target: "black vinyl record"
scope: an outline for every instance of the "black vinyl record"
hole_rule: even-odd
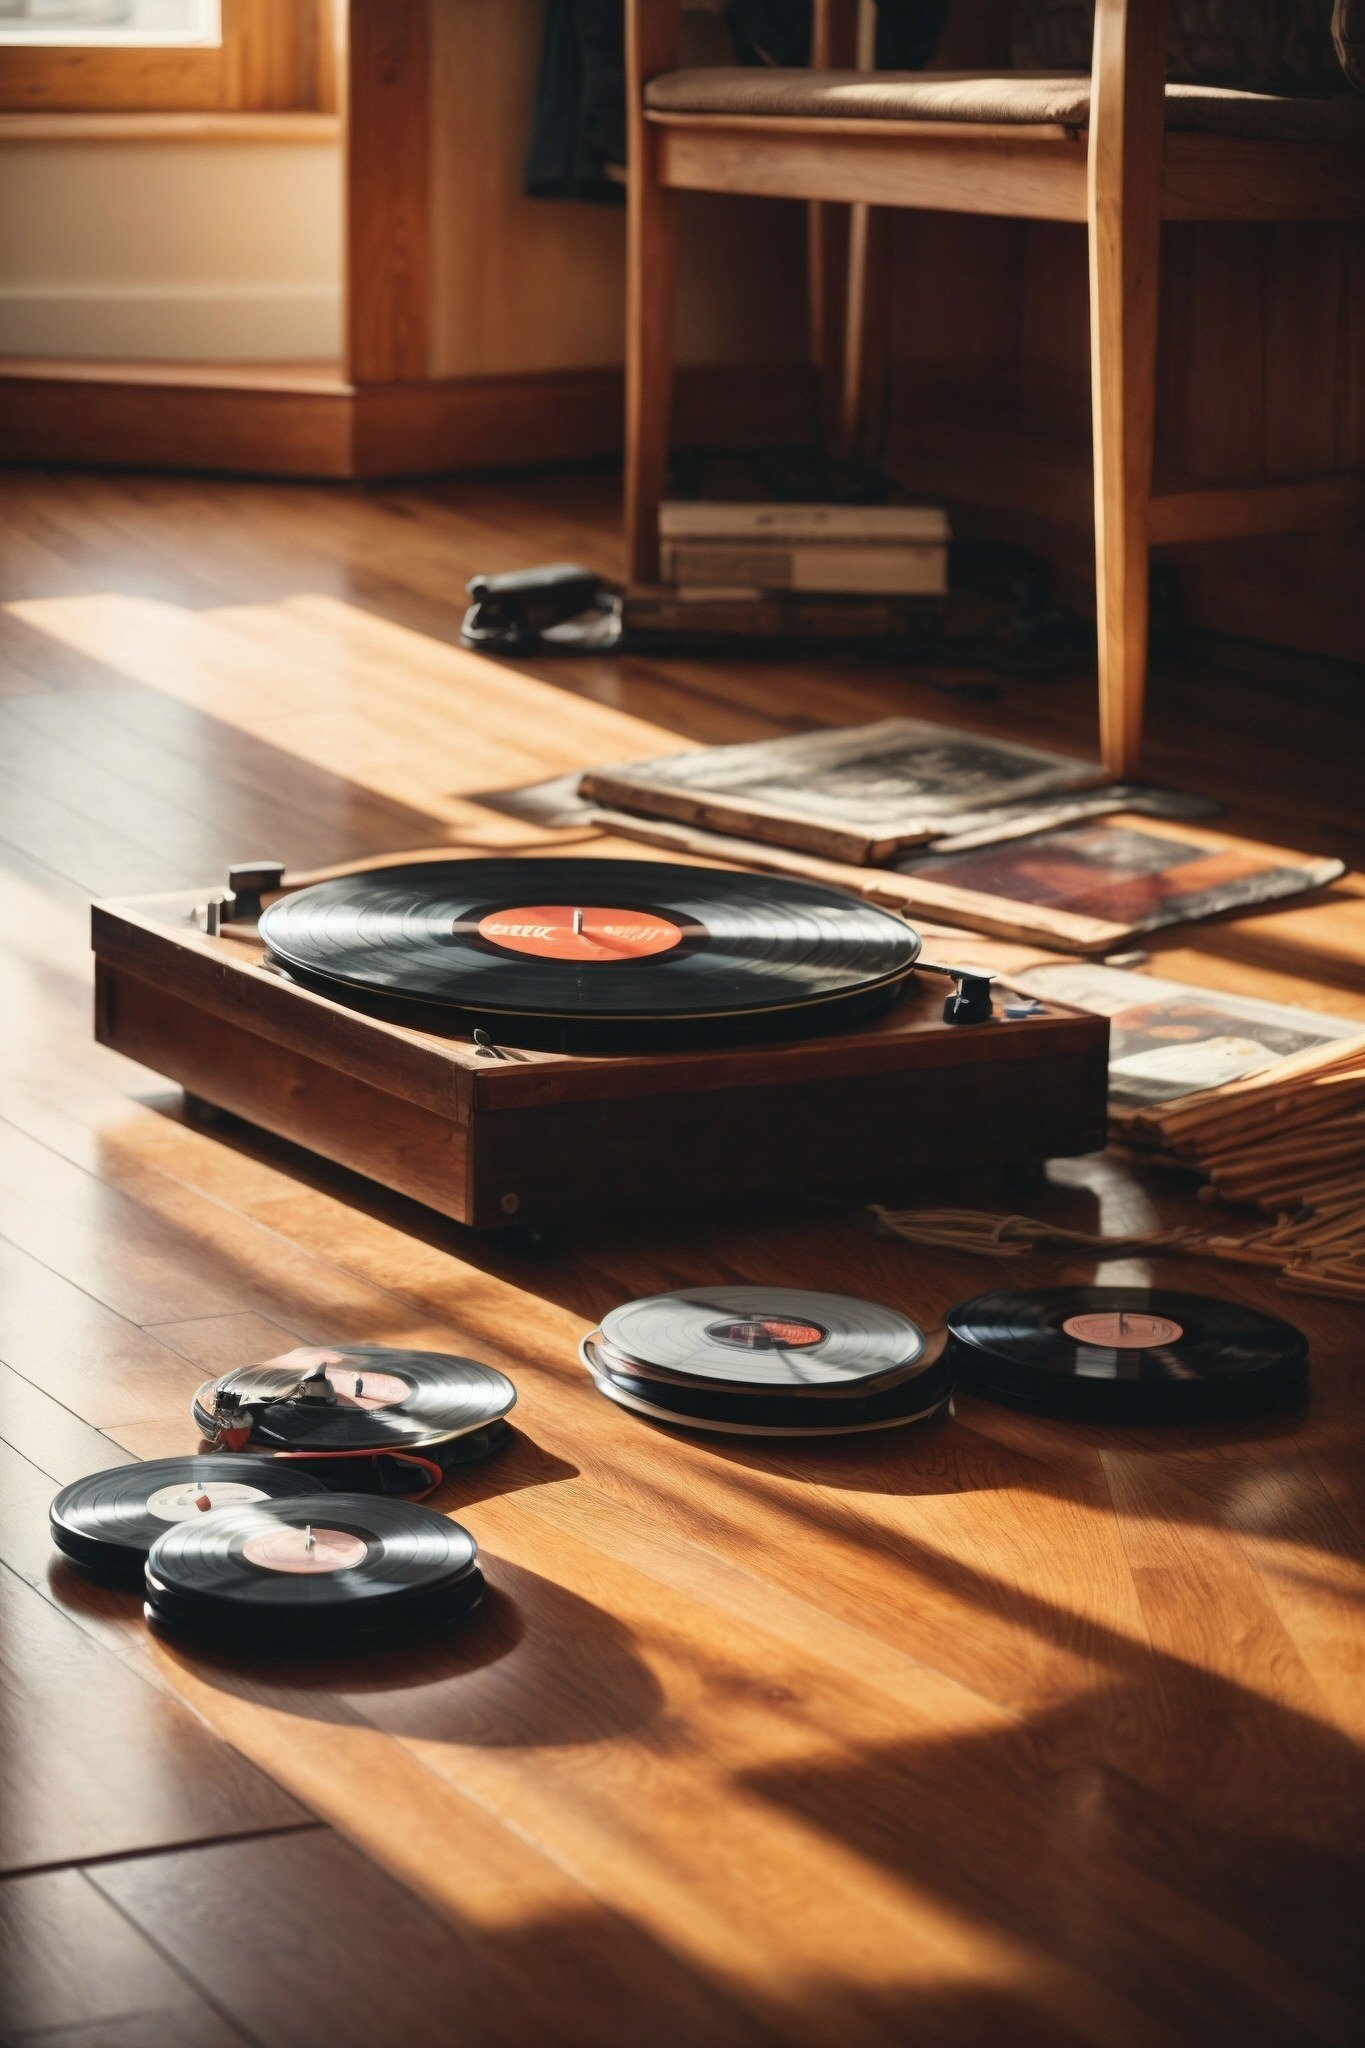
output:
[[[329,990],[442,1006],[474,1018],[651,1024],[806,1012],[826,1014],[875,995],[879,1008],[893,1000],[919,954],[920,938],[902,919],[840,891],[794,879],[650,862],[544,858],[439,861],[398,866],[325,882],[281,898],[263,914],[259,930],[272,956],[296,977]]]
[[[250,1407],[253,1442],[269,1448],[313,1452],[417,1449],[488,1428],[507,1414],[517,1400],[513,1383],[498,1370],[460,1356],[367,1345],[302,1348],[257,1367],[242,1368],[201,1386],[194,1397],[193,1418],[206,1436],[212,1439],[222,1411],[215,1412],[215,1396],[225,1393]],[[321,1370],[336,1394],[334,1402],[293,1399],[302,1378]]]
[[[175,1525],[155,1542],[146,1563],[147,1616],[161,1626],[244,1648],[303,1652],[341,1650],[398,1640],[462,1620],[478,1606],[484,1592],[474,1539],[461,1525],[421,1505],[369,1495],[328,1492],[322,1499],[261,1502],[221,1509],[199,1521]]]
[[[986,1398],[1033,1411],[1110,1420],[1154,1421],[1229,1418],[1284,1405],[1299,1397],[1308,1377],[1308,1340],[1295,1326],[1257,1310],[1213,1297],[1140,1287],[1079,1287],[986,1293],[950,1311],[948,1319],[961,1386]]]
[[[331,1492],[323,1481],[270,1458],[228,1454],[201,1454],[136,1463],[103,1471],[73,1482],[58,1493],[50,1508],[51,1533],[56,1547],[87,1571],[111,1579],[140,1581],[150,1548],[169,1528],[198,1520],[224,1506],[276,1500],[315,1499]]]
[[[927,1339],[918,1326],[898,1310],[843,1295],[755,1284],[686,1290],[633,1301],[611,1311],[602,1321],[602,1333],[612,1353],[673,1380],[727,1386],[740,1393],[804,1391],[809,1394],[870,1391],[868,1382],[903,1374],[925,1357]]]
[[[851,1393],[836,1399],[807,1394],[743,1393],[646,1377],[623,1368],[616,1355],[590,1336],[580,1347],[580,1355],[600,1392],[651,1419],[679,1426],[723,1433],[815,1437],[865,1432],[921,1420],[937,1412],[952,1397],[954,1370],[945,1350],[925,1367],[871,1393]]]

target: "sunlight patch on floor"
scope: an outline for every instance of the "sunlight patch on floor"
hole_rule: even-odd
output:
[[[149,598],[107,593],[29,600],[8,607],[13,616],[61,645],[121,674],[129,683],[161,691],[308,764],[454,825],[481,824],[491,845],[525,836],[520,825],[470,808],[465,795],[536,781],[600,761],[619,761],[674,749],[686,743],[668,731],[471,652],[453,647],[324,593],[301,594],[276,603],[194,611]]]

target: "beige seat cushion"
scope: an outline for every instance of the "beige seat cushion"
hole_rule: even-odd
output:
[[[1086,74],[862,72],[746,67],[681,71],[656,77],[646,88],[646,105],[657,112],[1066,126],[1077,131],[1088,126],[1090,81]],[[1327,99],[1288,97],[1197,85],[1169,84],[1166,89],[1167,127],[1246,137],[1315,140],[1365,136],[1365,102],[1349,95]]]

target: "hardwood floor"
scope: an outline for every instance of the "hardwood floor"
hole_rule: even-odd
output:
[[[575,1362],[577,1338],[614,1301],[664,1285],[763,1277],[878,1295],[928,1316],[999,1281],[1000,1266],[876,1238],[863,1214],[813,1205],[576,1229],[536,1260],[243,1127],[199,1128],[165,1082],[92,1044],[87,898],[216,880],[231,859],[276,853],[297,867],[436,842],[495,848],[534,836],[477,793],[654,748],[908,711],[1079,748],[1093,744],[1094,679],[1005,684],[990,710],[933,688],[954,678],[851,661],[569,660],[503,669],[457,647],[466,577],[563,557],[620,569],[613,480],[589,472],[379,491],[13,472],[0,478],[0,1061],[0,1576],[6,1660],[2,2039],[86,2048],[477,2044],[877,2044],[1239,2048],[1353,2041],[1360,2027],[1363,1311],[1191,1261],[1016,1261],[1011,1280],[1169,1277],[1271,1306],[1310,1329],[1316,1387],[1308,1413],[1235,1428],[1124,1432],[1043,1424],[964,1398],[948,1423],[810,1448],[674,1438],[606,1405]],[[57,1484],[101,1466],[190,1447],[189,1395],[203,1373],[265,1358],[294,1338],[416,1343],[473,1353],[511,1372],[521,1392],[515,1448],[450,1480],[442,1499],[484,1546],[491,1604],[465,1636],[364,1664],[277,1668],[216,1663],[152,1641],[132,1596],[84,1583],[49,1550],[45,1508]],[[1248,649],[1155,675],[1150,774],[1227,800],[1229,828],[1362,863],[1358,676]],[[1156,949],[1175,972],[1365,1017],[1365,941],[1358,884],[1296,909],[1178,933]],[[1106,1224],[1196,1213],[1188,1196],[1109,1157],[1059,1165],[1030,1207]]]

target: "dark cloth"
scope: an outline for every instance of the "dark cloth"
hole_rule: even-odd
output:
[[[540,61],[523,182],[529,196],[621,202],[624,188],[607,171],[626,159],[624,12],[622,0],[547,0]],[[798,67],[810,62],[812,0],[731,0],[725,11],[738,62]],[[921,69],[933,56],[950,0],[878,0],[876,60],[879,69]]]
[[[524,169],[524,189],[532,197],[587,199],[621,204],[624,188],[607,176],[607,167],[626,162],[624,15],[622,0],[547,0],[529,147]]]
[[[1332,96],[1344,91],[1343,72],[1353,78],[1351,37],[1365,38],[1365,0],[1170,0],[1167,19],[1167,80],[1287,96]],[[1089,70],[1094,26],[1094,0],[1017,0],[1012,17],[1012,61],[1017,67],[1043,70]]]

